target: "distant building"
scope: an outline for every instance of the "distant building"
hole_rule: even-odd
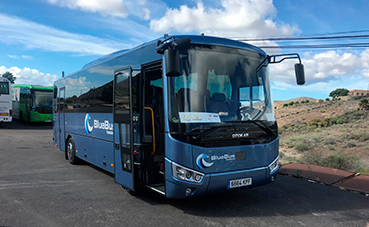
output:
[[[350,90],[347,95],[350,96],[365,96],[369,95],[369,90],[361,90],[353,89],[355,90]]]

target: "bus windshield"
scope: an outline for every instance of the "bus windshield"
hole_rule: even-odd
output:
[[[9,83],[7,82],[0,82],[0,95],[3,94],[9,95]]]
[[[40,113],[52,113],[52,107],[53,99],[52,95],[53,95],[52,91],[33,90],[32,92],[33,96],[33,103],[32,105],[35,110],[36,111]]]
[[[203,45],[194,45],[190,49],[180,52],[181,75],[177,77],[170,77],[168,82],[169,86],[169,120],[172,132],[183,133],[196,131],[200,133],[207,130],[213,126],[229,125],[229,123],[240,125],[241,124],[256,125],[252,122],[261,122],[263,125],[268,124],[275,124],[275,119],[274,108],[271,99],[267,67],[262,67],[260,71],[256,72],[256,68],[262,63],[266,56],[259,53],[241,49],[229,48],[217,46]]]

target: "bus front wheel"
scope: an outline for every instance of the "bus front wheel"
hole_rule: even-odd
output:
[[[76,157],[76,153],[74,140],[71,136],[68,140],[66,150],[67,156],[69,163],[74,164],[78,164],[78,158]]]

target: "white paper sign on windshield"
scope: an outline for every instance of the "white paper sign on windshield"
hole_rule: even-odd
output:
[[[220,118],[218,113],[214,113],[196,112],[179,112],[180,122],[183,123],[206,123],[221,122]]]

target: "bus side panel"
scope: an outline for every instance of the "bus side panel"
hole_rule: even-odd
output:
[[[59,113],[54,113],[53,116],[53,135],[54,145],[56,146],[61,150],[62,150],[60,146],[60,142],[59,127]]]
[[[13,114],[13,118],[18,119],[19,119],[20,105],[19,107],[20,97],[20,88],[12,88],[12,102]]]
[[[90,153],[95,157],[94,164],[99,167],[111,173],[114,173],[114,160],[113,153],[114,151],[113,142],[104,141],[95,139],[94,142],[94,146]]]
[[[65,113],[65,131],[68,133],[78,134],[84,136],[95,138],[108,141],[113,141],[113,113]]]

